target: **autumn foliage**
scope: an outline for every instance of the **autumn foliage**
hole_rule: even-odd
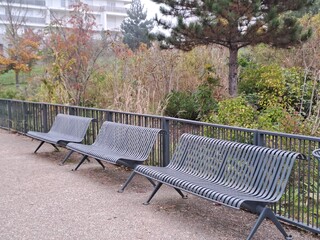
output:
[[[48,66],[46,78],[44,81],[47,85],[58,84],[66,94],[65,101],[71,102],[73,104],[80,105],[84,104],[84,97],[91,76],[97,67],[97,61],[99,57],[107,47],[107,34],[102,32],[99,37],[95,31],[95,17],[90,13],[87,4],[80,3],[73,6],[74,8],[69,17],[65,17],[60,19],[54,19],[48,29],[45,44],[48,50],[47,55],[52,62],[52,66]],[[94,37],[96,34],[96,40]]]
[[[28,72],[31,70],[31,66],[34,61],[40,59],[38,53],[40,42],[40,37],[31,30],[30,29],[26,29],[24,34],[20,36],[16,36],[15,39],[11,39],[11,44],[6,51],[5,55],[0,55],[0,66],[3,66],[4,71],[14,70],[16,74],[16,83],[18,87],[19,81],[18,76],[20,72]]]

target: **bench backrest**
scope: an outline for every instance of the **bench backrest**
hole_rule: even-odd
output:
[[[292,169],[295,160],[300,154],[298,153],[240,143],[215,139],[187,134],[183,134],[168,167],[221,184],[225,185],[256,196],[259,196],[265,199],[267,198],[271,201],[277,201],[282,195],[284,191]]]
[[[137,159],[146,160],[148,157],[157,138],[159,132],[162,131],[161,129],[144,127],[137,126],[118,123],[111,122],[105,121],[100,129],[96,139],[93,145],[98,146],[105,147],[119,153],[137,158]]]
[[[71,136],[76,138],[83,139],[86,133],[91,121],[94,119],[92,118],[82,117],[78,116],[62,114],[57,114],[51,128],[50,127],[49,133],[58,133],[64,135]]]

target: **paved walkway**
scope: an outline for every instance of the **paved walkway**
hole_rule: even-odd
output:
[[[120,186],[125,180],[129,173],[121,168],[109,165],[105,171],[93,161],[83,166],[76,172],[71,171],[80,156],[75,155],[72,161],[63,166],[57,165],[66,152],[54,152],[52,146],[46,144],[40,149],[38,154],[32,153],[39,142],[17,134],[12,134],[0,129],[0,240],[14,240],[80,239],[117,239],[121,240],[150,239],[198,240],[205,239],[245,239],[257,216],[242,211],[238,211],[217,205],[193,196],[186,200],[180,198],[176,192],[164,186],[155,197],[149,206],[142,205],[149,195],[152,189],[150,183],[139,175],[134,179],[123,194],[116,193]],[[269,221],[265,221],[259,229],[254,239],[282,239],[275,227]],[[289,233],[293,235],[295,239],[319,239],[315,236],[293,228],[286,227]]]

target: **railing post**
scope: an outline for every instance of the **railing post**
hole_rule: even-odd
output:
[[[41,104],[42,117],[43,121],[43,130],[44,132],[48,132],[48,116],[47,105],[45,104]]]
[[[265,146],[264,137],[264,135],[259,133],[261,132],[258,130],[257,129],[254,133],[254,145],[259,146]]]
[[[112,120],[112,113],[109,111],[107,111],[106,114],[106,120],[112,122],[113,118]]]
[[[69,114],[71,115],[75,115],[76,112],[74,107],[70,107],[69,110]]]
[[[169,148],[170,144],[170,140],[169,131],[170,131],[169,126],[169,120],[165,118],[162,118],[161,121],[162,129],[164,130],[163,137],[163,146],[162,144],[163,150],[163,165],[166,166],[169,164],[170,155]]]
[[[8,110],[8,129],[10,130],[12,127],[12,104],[11,100],[8,100],[8,106],[7,104]]]
[[[24,105],[22,105],[23,113],[23,129],[24,133],[27,133],[27,121],[28,117],[27,115],[28,113],[27,106],[26,102],[21,103]]]

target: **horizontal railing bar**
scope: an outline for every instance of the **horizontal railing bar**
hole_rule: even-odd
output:
[[[292,220],[283,216],[276,214],[277,218],[282,221],[304,229],[313,233],[320,234],[320,229],[318,228],[313,228],[308,225],[301,222],[295,221]]]

